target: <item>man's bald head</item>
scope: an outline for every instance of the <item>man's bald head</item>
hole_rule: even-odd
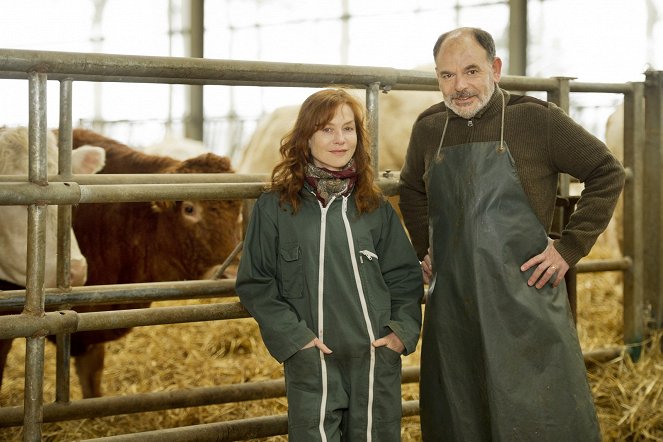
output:
[[[440,35],[435,44],[433,51],[434,58],[435,60],[444,42],[452,39],[463,38],[469,36],[473,37],[476,41],[486,52],[488,61],[492,63],[496,56],[495,42],[491,34],[479,28],[466,27],[458,28]]]

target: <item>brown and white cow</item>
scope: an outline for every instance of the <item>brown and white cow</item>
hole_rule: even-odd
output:
[[[169,201],[80,204],[73,210],[73,227],[81,250],[88,260],[88,285],[117,284],[206,279],[211,277],[241,239],[241,201],[233,200],[203,201],[185,200],[181,201]],[[73,147],[89,144],[104,147],[106,154],[106,166],[99,172],[104,174],[163,173],[233,173],[229,159],[208,153],[182,161],[169,157],[145,154],[95,132],[83,129],[73,129]],[[105,342],[124,336],[129,329],[72,333],[71,349],[84,397],[100,396]],[[145,307],[149,304],[103,306],[94,310],[108,310]],[[79,312],[92,310],[88,308],[73,308]]]
[[[24,288],[26,284],[27,266],[27,229],[28,210],[27,206],[0,206],[0,290],[12,290]],[[28,175],[28,130],[25,126],[0,128],[0,175]],[[45,271],[44,284],[45,288],[56,287],[57,241],[57,206],[48,206],[46,210],[45,251]],[[104,166],[105,152],[103,148],[92,146],[84,146],[72,152],[72,172],[77,174],[96,173]],[[71,233],[70,266],[70,283],[74,286],[84,285],[87,278],[87,262],[79,247],[73,229]],[[57,140],[52,132],[48,132],[46,141],[48,173],[57,174],[58,156]],[[0,385],[1,387],[4,368],[13,340],[0,340]]]

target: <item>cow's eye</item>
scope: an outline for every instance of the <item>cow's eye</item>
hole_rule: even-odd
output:
[[[192,203],[188,202],[184,202],[183,204],[183,208],[182,209],[184,213],[190,215],[194,213],[195,211],[195,207]]]

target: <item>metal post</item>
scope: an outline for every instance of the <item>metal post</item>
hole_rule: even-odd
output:
[[[348,55],[351,38],[350,37],[350,17],[349,0],[341,0],[341,10],[342,10],[340,22],[341,23],[341,27],[340,54],[340,64],[347,65],[349,57]]]
[[[72,155],[72,80],[62,80],[60,84],[60,107],[58,141],[58,172],[66,181],[71,181],[72,173],[71,159]],[[58,205],[57,278],[57,287],[64,289],[71,287],[70,271],[71,267],[71,230],[72,212],[71,205]],[[57,334],[56,339],[57,346],[56,357],[56,402],[70,402],[70,356],[71,334]]]
[[[58,173],[65,181],[72,181],[72,166],[71,162],[72,152],[72,84],[71,80],[65,80],[60,82],[60,116],[58,138]],[[70,278],[71,240],[71,205],[60,205],[58,208],[58,238],[57,251],[58,255],[57,266],[57,286],[61,288],[68,288],[71,284]]]
[[[556,77],[559,86],[555,91],[548,93],[548,100],[554,103],[566,113],[569,114],[570,104],[570,81],[574,78],[570,77]],[[569,197],[569,185],[570,179],[567,174],[562,174],[560,177],[558,189],[558,194],[564,197]]]
[[[24,314],[38,316],[42,316],[44,312],[45,295],[44,290],[46,205],[31,204],[28,211],[27,264],[26,299]],[[29,72],[29,181],[41,185],[47,184],[46,107],[47,76],[43,73]],[[41,425],[43,418],[43,396],[44,352],[45,341],[44,336],[27,337],[26,348],[24,410],[24,441],[41,441]]]
[[[646,74],[645,87],[645,99],[646,103],[645,116],[645,139],[644,193],[647,199],[647,203],[644,207],[644,228],[646,228],[647,242],[650,246],[644,249],[644,262],[647,264],[644,269],[645,301],[651,309],[652,326],[656,328],[663,328],[663,284],[661,280],[661,267],[663,263],[663,208],[661,194],[663,187],[663,179],[660,174],[663,166],[663,71],[648,70]]]
[[[623,289],[624,319],[624,344],[636,344],[642,342],[644,335],[644,317],[643,313],[644,291],[643,279],[644,265],[643,250],[644,246],[643,223],[643,200],[644,176],[643,172],[644,148],[644,83],[633,83],[633,92],[624,96],[624,167],[629,171],[623,194],[624,201],[623,232],[624,239],[623,246],[623,254],[630,259],[632,264],[624,273]],[[635,359],[639,358],[640,346],[631,347],[631,356]]]
[[[527,68],[527,47],[528,37],[527,14],[527,0],[509,0],[510,17],[509,26],[509,56],[508,71],[510,75],[520,75],[525,76]]]
[[[193,85],[188,87],[189,107],[189,114],[186,121],[185,128],[185,137],[196,140],[203,141],[203,122],[204,116],[203,85]],[[189,57],[204,58],[204,0],[189,0],[190,4],[189,15]]]
[[[556,77],[558,87],[548,93],[548,100],[554,103],[568,114],[570,105],[570,82],[572,78],[568,77]],[[565,226],[568,221],[571,214],[575,209],[575,201],[568,203],[567,208],[562,205],[556,205],[551,230],[552,233],[557,233],[561,236]],[[577,267],[570,268],[565,276],[565,282],[567,286],[567,294],[574,321],[577,320]],[[567,174],[560,174],[558,181],[557,195],[559,199],[569,202],[570,198],[570,176]]]
[[[368,85],[366,92],[366,101],[367,115],[366,119],[368,132],[370,137],[370,148],[371,160],[375,176],[377,178],[379,171],[379,147],[378,143],[379,117],[379,109],[378,96],[380,88],[380,83],[375,82]]]
[[[34,204],[29,206],[28,210],[27,255],[26,296],[24,308],[24,313],[37,316],[43,315],[44,311],[44,284],[45,262],[45,239],[46,211],[47,207],[43,205]]]
[[[24,393],[24,409],[23,426],[24,430],[23,439],[26,442],[35,442],[41,440],[43,417],[43,384],[44,364],[45,336],[26,338],[25,388]]]

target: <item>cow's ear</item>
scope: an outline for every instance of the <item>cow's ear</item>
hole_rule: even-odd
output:
[[[72,157],[71,161],[72,165],[72,172],[76,174],[93,174],[99,172],[105,166],[106,152],[102,147],[88,145],[84,145],[72,151]]]
[[[174,207],[175,203],[174,201],[154,201],[151,203],[151,207],[154,213],[161,213],[170,210]]]

